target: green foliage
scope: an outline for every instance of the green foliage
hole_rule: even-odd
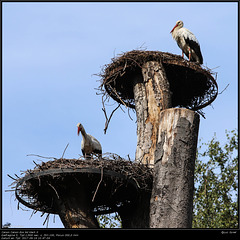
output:
[[[121,220],[117,212],[114,213],[101,215],[97,216],[97,219],[99,223],[100,227],[101,228],[120,228],[122,227],[121,222]]]
[[[195,168],[194,184],[193,215],[193,228],[238,228],[238,198],[237,194],[238,190],[238,157],[237,153],[238,147],[238,135],[236,129],[230,132],[226,131],[226,135],[227,141],[223,147],[216,138],[215,134],[209,143],[199,143]],[[117,213],[102,215],[97,217],[101,228],[121,228],[121,219]]]
[[[193,228],[238,228],[238,205],[237,201],[238,197],[237,195],[238,181],[238,157],[237,153],[238,145],[238,138],[237,131],[234,130],[230,132],[226,131],[227,144],[226,142],[224,146],[220,146],[220,142],[216,140],[216,134],[209,143],[200,143],[198,150],[195,169],[195,178],[194,180],[195,184],[193,206],[194,204],[193,219]]]

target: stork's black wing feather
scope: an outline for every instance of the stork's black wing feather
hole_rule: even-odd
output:
[[[98,154],[102,154],[102,150],[95,149],[94,151],[93,149],[93,152]]]
[[[85,156],[85,153],[83,149],[81,149],[82,151],[83,156]]]
[[[200,48],[199,44],[195,41],[192,40],[188,38],[185,38],[186,43],[187,43],[192,50],[194,50],[194,51],[198,57],[199,59],[199,63],[201,64],[203,63],[203,59]],[[197,61],[197,58],[196,60],[192,54],[191,59],[193,61]],[[185,54],[187,55],[186,52]]]
[[[102,155],[102,150],[95,149],[93,152],[100,155],[101,157]]]

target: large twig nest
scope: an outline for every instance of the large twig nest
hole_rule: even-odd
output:
[[[57,214],[53,201],[55,195],[59,198],[65,194],[66,196],[68,190],[72,185],[85,184],[87,188],[88,194],[91,198],[91,207],[94,214],[102,214],[116,211],[120,208],[130,204],[134,204],[139,192],[143,191],[151,193],[152,177],[152,173],[150,169],[143,165],[122,159],[122,158],[115,154],[109,154],[101,158],[94,156],[89,160],[83,159],[56,159],[53,161],[43,162],[32,170],[27,170],[24,177],[16,179],[14,183],[16,197],[20,203],[35,210],[44,212]],[[77,186],[75,191],[78,191]]]
[[[143,64],[149,61],[162,61],[170,85],[170,89],[172,93],[172,107],[185,107],[194,110],[200,109],[212,103],[216,98],[218,91],[218,87],[216,82],[210,71],[202,68],[201,66],[196,63],[185,60],[181,56],[159,51],[145,51],[135,50],[133,51],[127,52],[117,57],[112,59],[112,62],[104,67],[101,74],[100,73],[102,83],[99,87],[103,94],[107,94],[119,103],[131,108],[135,108],[133,89],[133,83],[136,76],[142,75],[142,68]]]

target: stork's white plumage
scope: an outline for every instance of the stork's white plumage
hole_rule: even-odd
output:
[[[176,24],[170,33],[171,33],[173,38],[175,39],[178,45],[182,50],[182,57],[184,56],[183,53],[189,58],[189,61],[197,62],[200,64],[204,63],[203,62],[203,59],[200,48],[200,45],[197,39],[193,33],[187,29],[185,28],[183,28],[183,22],[180,20],[176,22]]]
[[[78,130],[78,136],[81,131],[81,133],[83,138],[81,144],[81,149],[84,157],[89,157],[91,154],[96,153],[102,155],[102,148],[100,142],[95,138],[89,134],[87,134],[84,128],[81,123],[79,123],[77,124]]]

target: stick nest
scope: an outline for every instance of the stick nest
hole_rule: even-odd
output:
[[[99,89],[103,95],[109,96],[119,103],[131,108],[135,108],[133,89],[133,82],[136,75],[142,75],[142,68],[143,64],[149,61],[161,61],[165,70],[167,78],[170,84],[170,89],[172,93],[172,107],[185,107],[192,110],[198,110],[212,103],[216,98],[218,91],[218,86],[209,69],[204,69],[198,64],[194,62],[190,62],[182,58],[181,56],[159,51],[150,51],[132,50],[134,51],[127,52],[112,59],[111,63],[104,66],[101,73],[99,75],[101,78],[101,83]]]
[[[12,184],[18,201],[24,205],[37,211],[56,214],[58,211],[55,206],[54,199],[58,198],[67,197],[78,192],[79,184],[83,184],[86,188],[86,193],[89,198],[90,205],[95,215],[118,211],[118,209],[127,205],[133,204],[139,193],[143,192],[151,194],[152,182],[152,170],[146,166],[141,164],[126,160],[115,154],[105,154],[103,157],[93,156],[89,159],[79,158],[81,159],[57,159],[39,164],[35,163],[36,167],[32,170],[28,170],[24,172],[25,176],[21,178],[17,178]]]

